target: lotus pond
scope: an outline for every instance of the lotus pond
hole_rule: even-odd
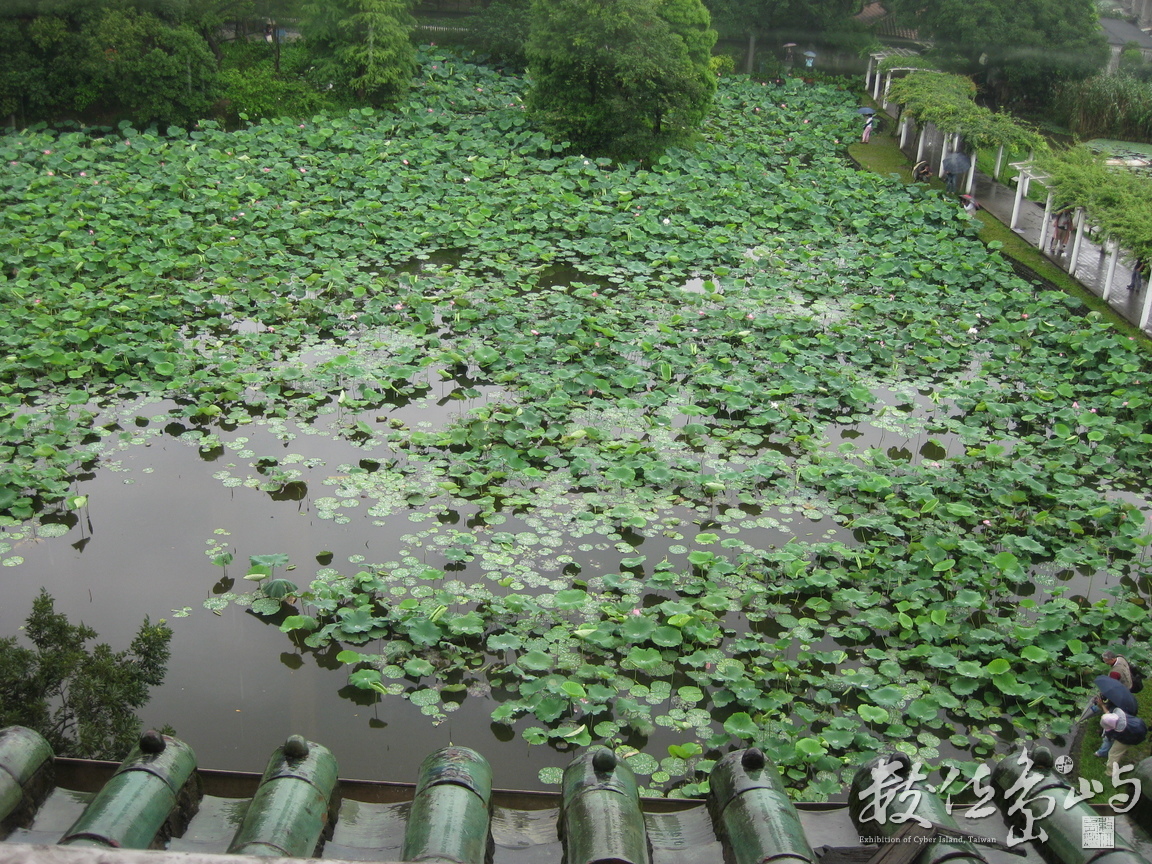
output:
[[[937,194],[851,169],[838,154],[859,123],[852,94],[825,87],[725,79],[698,145],[644,168],[567,155],[526,123],[519,81],[428,49],[412,97],[398,109],[226,130],[27,130],[0,137],[0,285],[8,315],[0,323],[4,633],[15,632],[41,585],[116,647],[147,613],[177,630],[168,679],[145,711],[146,723],[172,723],[209,766],[256,770],[285,735],[298,731],[333,747],[346,776],[410,779],[427,751],[452,741],[487,753],[502,787],[556,783],[572,749],[598,741],[617,747],[653,794],[698,795],[717,755],[755,740],[782,768],[798,799],[839,794],[854,765],[885,749],[970,769],[1020,738],[1060,738],[1078,714],[1101,647],[1151,634],[1144,512],[1152,410],[1146,353],[1064,295],[1036,290],[976,238],[968,216]]]

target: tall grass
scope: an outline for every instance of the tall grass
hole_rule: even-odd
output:
[[[1152,142],[1152,85],[1125,74],[1097,76],[1083,81],[1065,84],[1058,92],[1057,107],[1066,117],[1069,128],[1082,138],[1102,137],[1145,142]]]

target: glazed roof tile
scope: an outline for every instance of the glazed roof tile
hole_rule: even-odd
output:
[[[992,774],[997,793],[994,814],[974,821],[954,817],[928,786],[908,780],[908,760],[878,756],[859,770],[844,804],[792,805],[774,765],[757,749],[737,751],[720,759],[712,773],[710,800],[639,799],[633,772],[608,748],[592,747],[577,755],[566,770],[561,794],[492,790],[499,778],[480,753],[453,746],[428,755],[414,783],[339,780],[335,760],[325,747],[294,735],[274,752],[263,776],[196,769],[192,749],[177,739],[150,732],[122,764],[55,758],[35,733],[11,726],[0,735],[0,864],[236,864],[254,860],[419,861],[473,864],[762,864],[940,864],[946,859],[983,864],[1036,864],[1043,860],[1064,864],[1152,864],[1152,802],[1145,796],[1127,817],[1081,805],[1044,814],[1036,801],[1021,809],[1022,798],[1002,794],[1022,775],[1036,780],[1031,795],[1043,790],[1063,803],[1070,787],[1053,767],[1051,756],[1038,748],[1033,766],[1007,757]],[[1033,811],[1049,840],[1012,845],[1010,830],[1021,831],[1020,814]],[[1114,849],[1084,850],[1086,820],[1113,828]],[[885,819],[875,819],[877,799],[870,791],[890,775],[893,795],[907,787],[912,796],[891,801]],[[1133,771],[1152,795],[1152,758]],[[131,844],[153,846],[139,852],[120,847]]]

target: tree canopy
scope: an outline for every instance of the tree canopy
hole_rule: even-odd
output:
[[[57,754],[84,758],[121,759],[133,748],[141,724],[134,711],[149,702],[149,689],[162,683],[167,670],[172,632],[163,620],[153,626],[146,618],[127,650],[116,652],[107,644],[87,645],[98,636],[92,628],[71,623],[66,616],[55,611],[53,598],[42,590],[23,629],[32,647],[25,647],[12,637],[0,639],[0,727],[17,724],[32,728],[45,737]]]
[[[689,133],[708,110],[717,83],[708,61],[716,38],[706,7],[698,0],[534,0],[528,56],[533,83],[527,99],[531,111],[551,134],[586,152],[625,158],[645,157]]]
[[[408,37],[415,22],[410,11],[413,0],[319,0],[304,6],[302,32],[316,53],[317,65],[314,77],[319,86],[351,90],[360,99],[376,104],[389,101],[405,91],[415,68],[415,49]]]
[[[937,54],[956,71],[972,75],[992,100],[1002,103],[1021,101],[1034,105],[1048,103],[1058,83],[1088,77],[1101,67],[1107,57],[1107,47],[1099,26],[1099,18],[1094,0],[933,0],[891,0],[891,7],[904,21],[935,41]]]

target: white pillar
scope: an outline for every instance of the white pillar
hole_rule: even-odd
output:
[[[880,93],[880,85],[882,77],[878,68],[877,73],[874,77],[873,88],[873,100],[878,102]]]
[[[1120,243],[1116,240],[1112,240],[1112,246],[1113,246],[1109,260],[1104,286],[1103,299],[1107,302],[1109,299],[1118,262],[1120,249]]]
[[[999,145],[995,163],[994,174],[993,176],[995,180],[999,180],[1000,173],[1004,154],[1004,145]]]
[[[949,152],[948,147],[948,134],[942,134],[941,153],[939,166],[938,167],[937,176],[943,178],[944,170],[943,163]]]
[[[1022,173],[1017,176],[1017,188],[1009,225],[1010,230],[1015,231],[1025,184],[1025,173]]]
[[[974,179],[976,171],[978,153],[973,153],[970,167],[967,176],[965,192],[968,194],[972,193],[974,185]]]
[[[907,135],[911,124],[908,116],[902,117],[899,144],[900,149],[903,150],[906,145]]]
[[[1141,330],[1145,330],[1148,326],[1149,320],[1152,315],[1152,291],[1145,285],[1145,293],[1139,326]]]
[[[926,124],[921,126],[919,131],[916,155],[916,162],[922,161],[925,147]]]
[[[1037,246],[1043,254],[1051,225],[1053,203],[1054,201],[1054,192],[1049,190],[1046,201],[1044,214]]]
[[[1077,208],[1076,215],[1074,222],[1076,233],[1069,262],[1068,273],[1074,276],[1076,271],[1086,220],[1086,211],[1082,208]]]
[[[887,110],[888,103],[887,98],[892,80],[892,73],[890,70],[886,75],[883,93],[883,98],[881,105],[882,110]]]
[[[867,69],[865,77],[865,89],[866,93],[870,87],[872,72],[875,60],[874,56],[869,56]]]

